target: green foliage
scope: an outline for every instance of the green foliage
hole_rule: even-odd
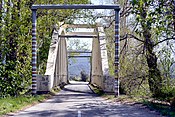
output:
[[[135,94],[137,95],[141,94],[144,95],[148,95],[149,91],[149,86],[147,84],[149,83],[147,82],[148,76],[148,68],[146,65],[145,67],[146,61],[143,55],[138,55],[137,49],[136,51],[134,48],[132,42],[131,42],[129,46],[128,44],[128,48],[133,48],[129,51],[124,52],[126,53],[121,53],[120,64],[120,80],[121,89],[123,92],[123,93],[131,95]]]
[[[51,43],[51,39],[52,33],[55,27],[55,25],[58,25],[58,29],[60,25],[60,22],[69,23],[69,24],[73,23],[76,18],[73,18],[79,14],[81,14],[81,16],[84,12],[82,14],[81,10],[38,10],[37,15],[38,13],[37,28],[37,41],[38,45],[37,58],[37,63],[38,73],[40,74],[44,74],[45,72],[47,60],[49,49]],[[88,3],[88,0],[64,1],[65,0],[55,1],[56,0],[48,1],[43,1],[39,0],[34,3],[39,4],[84,4]]]
[[[88,78],[88,74],[83,70],[79,73],[81,74],[81,79],[82,81],[87,82]]]
[[[163,84],[165,88],[166,87],[172,88],[170,87],[174,86],[175,82],[174,84],[175,81],[172,77],[174,73],[174,69],[173,65],[174,63],[173,54],[172,47],[173,49],[173,44],[169,44],[167,47],[167,45],[162,47],[158,53],[159,60],[158,64],[160,69],[161,69],[162,76],[164,80]]]
[[[145,100],[145,101],[142,102],[152,110],[155,110],[159,112],[164,116],[173,117],[175,116],[175,111],[171,108],[170,107],[168,104],[165,104],[153,102]]]
[[[46,98],[48,97],[45,95],[41,95],[37,96],[33,97],[35,96],[24,96],[14,97],[0,98],[0,104],[1,102],[0,109],[0,116],[11,112],[14,112],[23,108],[28,105],[34,104],[35,103],[40,102]]]
[[[137,21],[139,25],[137,26],[136,30],[139,30],[138,34],[140,32],[143,37],[143,33],[141,33],[144,29],[140,27],[144,27],[147,29],[152,30],[154,34],[158,36],[160,38],[157,38],[151,39],[156,42],[155,43],[159,40],[165,39],[164,38],[163,34],[167,35],[166,36],[166,37],[170,37],[174,34],[173,29],[173,12],[174,10],[173,3],[174,5],[173,1],[169,0],[163,0],[155,2],[156,1],[150,0],[131,0],[131,4],[133,8],[132,9],[132,15],[133,13],[136,17],[136,21]]]
[[[103,96],[105,93],[102,89],[95,85],[91,84],[92,85],[89,85],[92,91],[96,94],[100,96]]]
[[[164,100],[169,100],[173,97],[175,97],[175,87],[169,86],[164,86],[163,88],[162,86],[162,91],[161,98]]]
[[[114,39],[113,38],[114,33],[113,28],[114,27],[110,27],[107,29],[105,29],[105,33],[107,38],[108,36],[107,41],[107,52],[109,65],[109,69],[110,75],[114,76],[114,70],[115,72],[114,67],[114,63],[113,65],[114,61],[113,59],[114,57],[114,48],[115,46],[113,42]]]
[[[172,110],[175,110],[175,96],[171,101],[171,106]]]
[[[120,30],[120,35],[121,39],[120,48],[121,46],[120,53],[120,86],[122,92],[126,94],[143,95],[150,95],[150,90],[154,96],[159,96],[167,91],[168,95],[170,91],[164,90],[164,86],[172,88],[173,83],[172,83],[170,78],[173,71],[172,66],[174,62],[172,54],[174,48],[172,42],[168,40],[174,39],[175,32],[174,29],[174,3],[172,0],[160,0],[156,1],[150,0],[130,0],[130,4],[125,0],[120,0],[117,2],[121,5]],[[114,50],[112,50],[111,45],[113,44],[114,38],[111,38],[114,34],[110,27],[109,29],[106,29],[108,34],[107,37],[109,37],[107,42],[109,47],[108,48],[108,55],[110,67],[113,74],[114,68],[113,60],[114,56]],[[128,10],[130,12],[124,12]]]
[[[0,51],[1,54],[0,59],[1,60],[0,67],[0,97],[13,96],[18,96],[22,91],[27,90],[31,82],[31,62],[30,64],[31,58],[31,38],[30,33],[31,23],[30,12],[31,14],[30,7],[31,6],[26,6],[27,2],[27,1],[20,2],[15,0],[10,2],[14,3],[13,4],[13,7],[8,7],[11,6],[7,3],[9,2],[4,1],[4,5],[2,9],[2,13],[4,13],[1,18],[2,18],[1,22],[2,28],[0,29],[2,33],[0,37],[1,42]]]
[[[27,92],[31,85],[31,59],[32,55],[31,34],[32,25],[31,20],[31,9],[32,4],[70,4],[84,4],[88,3],[88,0],[73,0],[69,1],[61,0],[58,1],[54,0],[49,1],[37,0],[36,1],[32,0],[13,0],[9,1],[4,1],[3,5],[1,0],[0,2],[0,97],[18,96],[22,93]],[[61,21],[71,22],[75,19],[69,17],[75,15],[79,12],[79,10],[75,11],[76,10],[38,10],[37,15],[37,31],[38,53],[38,73],[44,74],[46,66],[47,57],[51,39],[53,28],[54,25]]]
[[[153,94],[153,96],[160,97],[161,97],[161,91],[163,80],[161,73],[157,65],[157,59],[158,59],[154,50],[156,46],[165,41],[169,40],[168,37],[170,37],[174,35],[174,31],[172,30],[173,26],[173,17],[172,19],[174,7],[172,7],[174,3],[171,1],[164,0],[155,2],[152,0],[133,0],[131,1],[132,9],[132,14],[136,17],[135,19],[137,23],[135,30],[134,28],[135,33],[141,37],[143,41],[144,48],[144,52],[149,70],[148,73],[148,81],[150,90]]]

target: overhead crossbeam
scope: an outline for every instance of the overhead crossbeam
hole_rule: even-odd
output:
[[[96,33],[92,32],[68,32],[64,35],[59,35],[59,37],[73,38],[97,38],[98,36]]]
[[[92,51],[68,51],[68,53],[92,53]]]
[[[89,58],[92,56],[86,56],[88,55],[84,56],[68,56],[68,58],[87,58],[85,57]]]
[[[84,4],[80,4],[66,5],[62,5],[56,4],[58,5],[52,4],[48,5],[32,5],[32,9],[31,7],[32,10],[43,9],[111,9],[118,10],[119,12],[120,9],[118,5],[98,5]]]
[[[63,26],[66,28],[92,28],[93,29],[99,27],[97,25],[93,25],[81,24],[64,24]]]
[[[98,36],[94,36],[82,35],[60,35],[57,37],[68,38],[98,38]]]
[[[98,36],[98,34],[93,32],[68,32],[64,35],[73,35],[86,36]]]

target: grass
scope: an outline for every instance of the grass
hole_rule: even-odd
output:
[[[3,115],[9,113],[14,112],[18,110],[20,110],[27,106],[35,104],[42,101],[48,97],[45,95],[39,95],[37,96],[25,96],[13,97],[1,98],[0,101],[0,115]]]
[[[137,103],[141,103],[142,102],[142,98],[129,96],[127,95],[120,95],[119,97],[115,97],[114,94],[110,95],[112,94],[108,95],[110,94],[105,94],[103,97],[110,100],[117,102],[123,103],[124,104]]]
[[[34,96],[30,95],[22,95],[18,97],[12,97],[0,98],[0,116],[5,115],[9,113],[16,112],[25,108],[36,104],[42,102],[46,99],[50,98],[54,95],[60,91],[60,89],[58,88],[54,88],[52,91],[47,94],[38,95]]]
[[[103,96],[105,94],[103,90],[96,86],[96,85],[91,84],[89,85],[92,91],[96,94],[100,96]]]
[[[92,84],[89,85],[93,92],[102,97],[108,100],[110,100],[120,102],[124,102],[122,103],[127,102],[140,102],[141,100],[141,98],[137,98],[126,95],[120,95],[119,97],[115,97],[114,94],[106,93],[101,89],[97,86]]]
[[[162,114],[163,116],[174,117],[175,117],[175,109],[171,108],[170,104],[163,103],[159,103],[152,101],[144,100],[143,103],[145,105],[152,110],[155,110]]]
[[[120,97],[115,97],[114,94],[108,94],[104,93],[101,89],[96,86],[92,85],[90,85],[90,87],[93,91],[93,92],[106,99],[109,100],[122,103],[124,104],[128,104],[137,103],[142,104],[146,106],[151,110],[154,110],[160,113],[161,115],[171,117],[175,117],[175,108],[171,108],[170,104],[166,103],[162,101],[158,101],[155,99],[153,99],[157,101],[150,101],[151,98],[149,96],[145,97],[134,96],[122,95],[118,96]],[[160,103],[157,103],[158,102]]]

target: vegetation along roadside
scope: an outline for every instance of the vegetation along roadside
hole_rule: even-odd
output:
[[[120,95],[119,97],[115,98],[113,94],[108,94],[102,91],[103,90],[94,85],[89,85],[92,91],[99,96],[103,97],[104,99],[114,102],[119,102],[119,103],[132,105],[135,104],[142,104],[140,105],[145,106],[151,110],[153,110],[159,112],[161,115],[171,117],[175,117],[175,99],[171,98],[166,99],[168,100],[154,98],[147,96],[147,97],[145,96],[143,97],[131,95]]]

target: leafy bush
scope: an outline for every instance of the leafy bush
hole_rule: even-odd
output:
[[[171,107],[174,111],[175,109],[175,96],[171,101]]]
[[[164,86],[163,88],[162,86],[162,91],[161,98],[163,99],[167,99],[168,100],[173,97],[175,97],[175,87],[168,86]]]
[[[12,67],[14,63],[12,62],[8,62],[5,64],[0,64],[0,97],[16,96],[20,95],[20,93],[27,91],[29,86],[31,83],[31,79],[30,64],[27,64],[27,60],[25,66],[24,64],[20,64],[16,63],[16,66],[12,69],[8,69],[11,67]],[[28,68],[25,68],[26,67]]]
[[[80,75],[81,73],[81,80],[85,82],[88,80],[88,73],[87,75],[85,71],[81,71]]]
[[[73,76],[75,77],[72,76],[70,80],[79,81],[81,81],[81,78],[78,76]]]

